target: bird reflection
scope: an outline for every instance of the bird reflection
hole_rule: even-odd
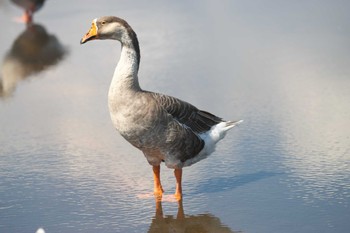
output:
[[[56,64],[63,59],[66,53],[66,49],[64,47],[54,35],[49,34],[43,26],[38,24],[32,24],[27,26],[26,30],[18,36],[7,55],[5,57],[1,68],[0,91],[0,96],[5,97],[10,96],[14,91],[18,82],[25,79],[31,75],[39,73]]]
[[[222,224],[219,218],[216,217],[209,213],[197,215],[185,215],[183,207],[182,201],[178,201],[178,211],[176,217],[169,215],[164,216],[162,206],[162,202],[156,199],[156,211],[155,216],[152,220],[148,233],[163,233],[167,232],[182,233],[204,233],[208,232],[223,233],[231,233],[235,232],[228,227]]]
[[[33,17],[33,13],[40,9],[43,5],[45,1],[46,0],[11,0],[14,4],[20,7],[24,10],[24,13],[20,20],[20,21],[24,22],[28,24],[32,23]]]

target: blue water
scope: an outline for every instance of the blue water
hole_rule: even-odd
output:
[[[1,42],[0,47],[0,232],[34,232],[41,227],[47,232],[310,232],[345,233],[350,231],[350,91],[349,3],[345,1],[310,1],[306,2],[256,1],[245,2],[229,1],[180,2],[168,1],[149,2],[107,1],[49,1],[34,15],[35,29],[29,29],[13,20],[22,14],[22,10],[8,1],[0,1]],[[183,185],[183,203],[157,202],[152,198],[141,199],[138,195],[150,193],[153,187],[152,172],[141,152],[132,147],[114,130],[110,120],[107,104],[107,91],[120,51],[120,45],[113,41],[95,41],[80,46],[79,41],[89,28],[92,19],[104,15],[115,15],[126,19],[137,32],[141,47],[140,83],[144,89],[165,93],[178,97],[227,119],[244,119],[244,123],[230,131],[210,157],[184,170]],[[166,195],[175,191],[173,171],[162,166],[162,180]]]

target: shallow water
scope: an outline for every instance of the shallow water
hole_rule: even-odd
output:
[[[1,42],[0,47],[1,80],[0,121],[0,232],[35,232],[40,226],[47,232],[287,232],[348,232],[350,228],[350,91],[349,3],[345,1],[310,1],[306,3],[271,1],[238,2],[234,1],[208,1],[185,3],[170,1],[130,3],[126,1],[101,1],[97,3],[78,1],[47,1],[34,17],[36,28],[28,30],[25,26],[14,22],[13,18],[21,15],[21,10],[7,1],[0,1]],[[139,77],[142,88],[176,96],[227,119],[244,119],[244,123],[230,132],[209,158],[184,170],[183,184],[184,198],[183,203],[155,203],[154,198],[140,199],[137,195],[151,192],[153,187],[151,168],[142,155],[115,132],[110,121],[107,105],[107,91],[120,51],[120,45],[113,41],[95,41],[80,46],[79,41],[89,28],[92,19],[103,15],[116,15],[127,19],[137,33],[140,41],[142,59]],[[162,167],[163,186],[167,194],[174,192],[175,180],[171,170]]]

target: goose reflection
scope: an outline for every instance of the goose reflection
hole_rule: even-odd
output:
[[[209,213],[196,215],[185,215],[182,200],[178,202],[178,211],[176,216],[166,215],[165,217],[163,213],[162,202],[156,199],[156,210],[155,215],[149,228],[148,233],[164,233],[168,232],[179,233],[204,233],[208,232],[223,233],[234,233],[229,227],[222,224],[219,218],[216,217]]]
[[[64,47],[54,35],[49,34],[43,26],[38,24],[32,24],[27,26],[26,30],[18,36],[7,55],[5,57],[1,67],[0,92],[0,97],[9,97],[14,91],[18,82],[27,78],[35,74],[37,74],[57,64],[61,60],[63,59],[67,51]]]

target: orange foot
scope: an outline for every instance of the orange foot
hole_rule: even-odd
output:
[[[145,199],[154,198],[154,196],[157,200],[161,200],[163,195],[164,191],[161,186],[160,187],[156,187],[155,186],[154,191],[153,193],[137,194],[137,197],[141,199]]]
[[[157,200],[161,200],[164,192],[163,188],[160,186],[159,187],[155,187],[154,190],[154,196],[156,199]]]
[[[32,23],[32,15],[31,13],[26,11],[21,17],[14,18],[14,21],[20,23],[24,23],[28,24]]]
[[[173,203],[178,202],[182,200],[182,196],[177,194],[172,194],[174,195],[163,195],[162,200],[162,202],[171,202]]]
[[[173,203],[177,202],[182,201],[182,195],[180,194],[171,194],[173,195],[166,194],[166,195],[162,193],[163,194],[158,194],[158,195],[154,193],[146,193],[144,194],[137,194],[137,198],[142,199],[149,199],[154,198],[157,200],[155,201],[169,202]]]
[[[154,196],[159,197],[161,197],[163,195],[164,191],[162,187],[160,186],[156,187],[154,189]]]
[[[143,199],[147,199],[154,198],[154,193],[145,193],[143,194],[139,194],[135,195],[138,197],[136,198]]]
[[[174,198],[175,197],[177,201],[181,201],[182,199],[182,193],[175,192],[177,193],[174,194]]]

